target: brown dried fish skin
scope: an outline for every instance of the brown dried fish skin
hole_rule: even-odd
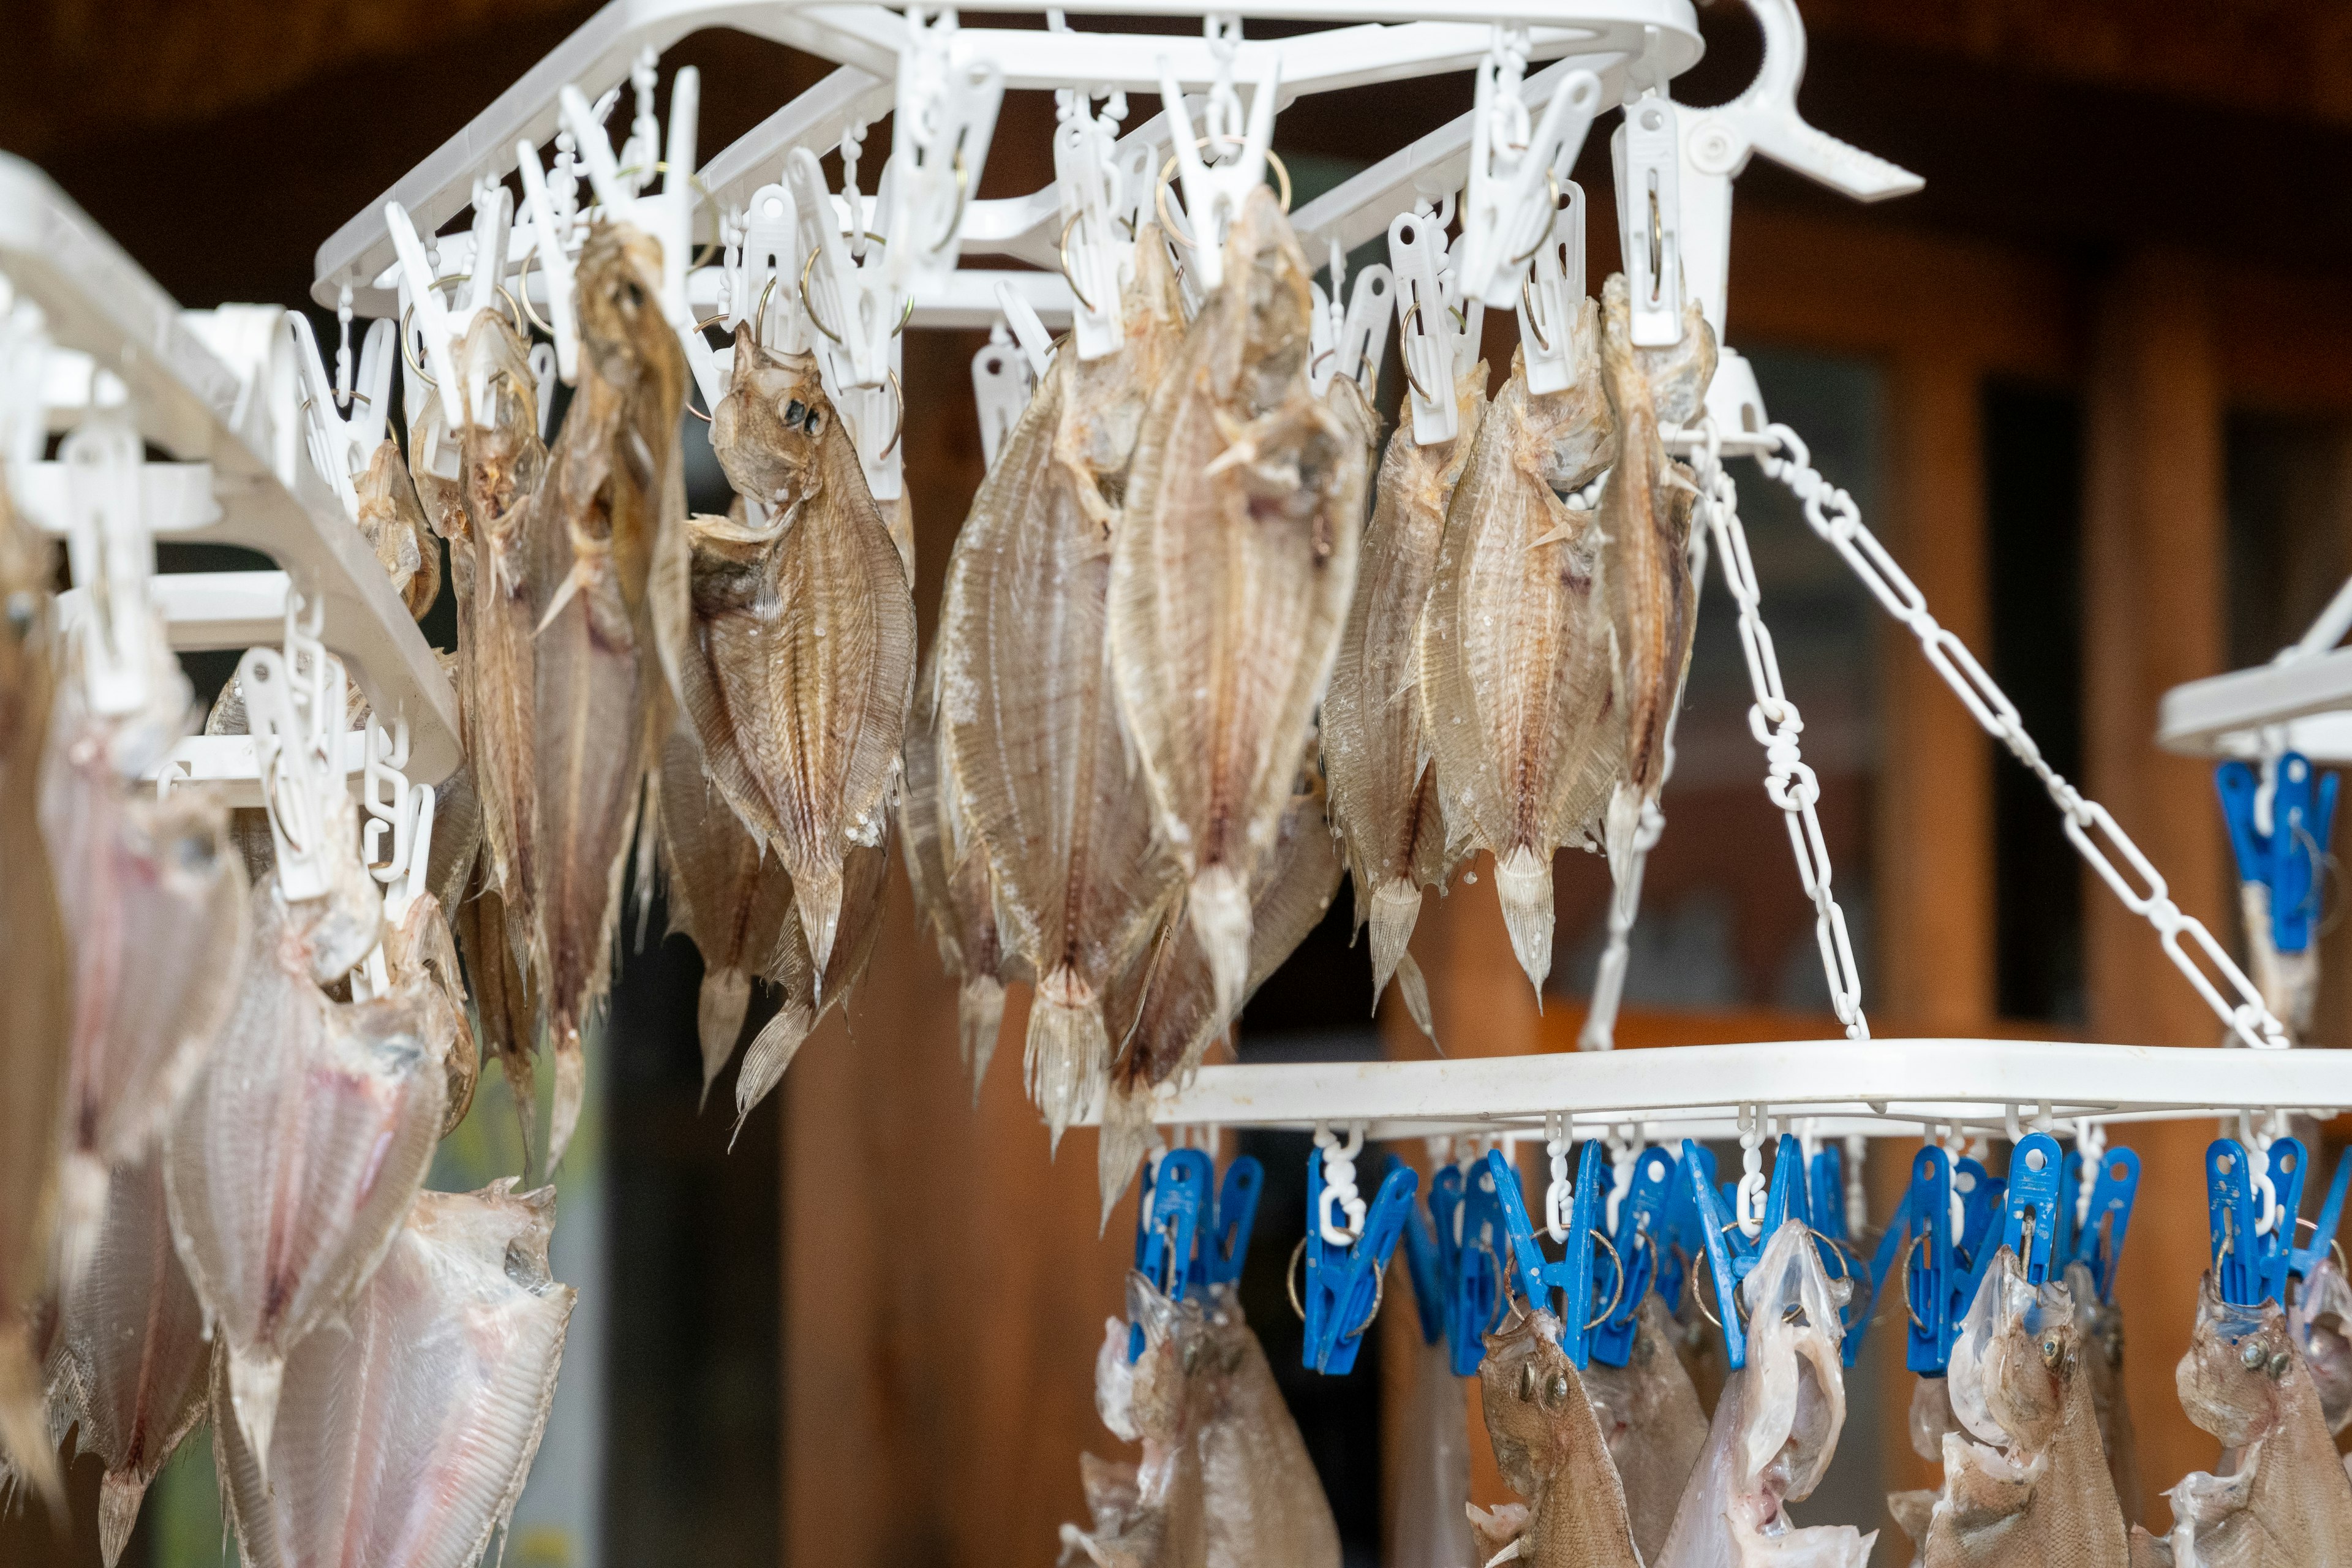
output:
[[[1252,1568],[1278,1563],[1289,1568],[1338,1568],[1341,1556],[1338,1528],[1320,1480],[1259,1342],[1243,1317],[1237,1298],[1221,1290],[1206,1310],[1207,1340],[1201,1379],[1203,1407],[1197,1436],[1203,1486],[1207,1568]]]
[[[2084,1325],[2084,1355],[2107,1464],[2126,1525],[2138,1523],[2144,1513],[2143,1487],[2137,1463],[2136,1432],[2121,1368],[2124,1342],[2121,1309],[2115,1303],[2101,1300],[2088,1266],[2076,1261],[2064,1269],[2064,1279]]]
[[[787,910],[777,946],[763,968],[763,977],[782,989],[783,1005],[745,1049],[736,1085],[737,1132],[752,1109],[775,1087],[799,1048],[829,1010],[845,1005],[872,956],[880,928],[888,858],[886,846],[854,846],[843,861],[843,893],[837,941],[821,978],[813,962],[796,906]]]
[[[905,569],[869,491],[848,431],[824,394],[813,356],[771,353],[739,329],[730,392],[713,412],[712,446],[742,501],[734,519],[694,519],[679,554],[667,558],[655,589],[664,659],[701,744],[706,770],[736,811],[783,858],[816,969],[826,972],[844,916],[843,858],[849,850],[882,842],[917,668],[916,619]]]
[[[1469,459],[1486,405],[1486,365],[1483,361],[1456,378],[1457,436],[1423,447],[1402,428],[1390,442],[1378,473],[1371,519],[1364,535],[1354,595],[1321,712],[1322,748],[1335,826],[1344,841],[1356,895],[1356,925],[1370,924],[1375,1005],[1393,974],[1415,1024],[1434,1041],[1424,986],[1406,947],[1427,886],[1443,888],[1454,865],[1434,769],[1419,668],[1420,622],[1436,572],[1450,500]]]
[[[266,1453],[285,1352],[336,1310],[376,1265],[422,1181],[442,1126],[446,1095],[444,1066],[427,1048],[415,1007],[398,999],[344,1005],[329,1000],[311,978],[311,959],[275,886],[265,884],[253,891],[253,949],[237,1001],[206,1067],[183,1100],[166,1139],[165,1176],[175,1242],[198,1293],[224,1336],[236,1415],[255,1447]]]
[[[1100,1568],[1207,1568],[1209,1528],[1200,1435],[1207,1401],[1206,1325],[1195,1301],[1171,1302],[1139,1273],[1128,1278],[1128,1320],[1110,1319],[1097,1360],[1096,1402],[1106,1426],[1120,1439],[1142,1444],[1142,1456],[1135,1465],[1082,1464],[1095,1528],[1090,1533],[1066,1523],[1061,1531],[1066,1564],[1081,1552]],[[1145,1330],[1144,1351],[1131,1366],[1128,1360],[1130,1321]]]
[[[1478,1554],[1466,1513],[1470,1493],[1470,1458],[1466,1404],[1467,1380],[1453,1374],[1447,1341],[1442,1336],[1436,1343],[1413,1344],[1414,1371],[1404,1436],[1406,1456],[1393,1492],[1389,1563],[1391,1568],[1460,1568],[1484,1563],[1501,1544]]]
[[[792,908],[792,881],[780,862],[740,822],[704,773],[696,740],[682,720],[675,724],[663,752],[659,791],[659,818],[672,931],[685,933],[699,951],[706,967],[698,1002],[698,1025],[703,1068],[703,1097],[733,1053],[748,1010],[753,977],[763,970],[781,940]]]
[[[995,914],[996,890],[985,851],[973,843],[941,771],[937,692],[939,643],[936,638],[919,679],[904,745],[905,771],[898,804],[902,852],[915,901],[933,931],[944,969],[959,982],[959,1052],[976,1102],[1001,1030],[1007,963]]]
[[[224,1496],[247,1563],[259,1568],[345,1562],[374,1568],[472,1568],[510,1516],[546,1426],[575,1291],[549,1279],[546,1251],[553,1220],[553,1189],[517,1194],[509,1180],[471,1194],[421,1193],[379,1268],[340,1320],[321,1325],[289,1355],[279,1423],[264,1466],[233,1418],[226,1380],[216,1383],[215,1411]]]
[[[1575,378],[1563,392],[1538,395],[1528,391],[1522,353],[1479,425],[1448,508],[1445,531],[1422,624],[1419,675],[1444,814],[1450,827],[1494,857],[1496,883],[1516,955],[1539,993],[1550,967],[1554,910],[1550,864],[1559,847],[1582,839],[1602,808],[1617,770],[1622,729],[1612,694],[1603,543],[1596,515],[1564,501],[1615,460],[1616,427],[1599,382],[1597,309],[1587,300],[1568,330]]]
[[[474,1001],[478,1044],[485,1059],[500,1063],[519,1125],[524,1164],[529,1167],[535,1138],[536,1098],[534,1064],[536,1005],[521,954],[509,943],[509,923],[499,892],[488,879],[488,858],[486,847],[467,894],[456,907],[455,932]]]
[[[73,963],[39,818],[42,780],[59,668],[48,600],[57,552],[14,513],[5,472],[0,472],[0,950],[8,953],[8,979],[0,991],[0,1458],[34,1484],[60,1519],[65,1510],[62,1478],[44,1416],[40,1349],[31,1316],[48,1289],[59,1150],[74,1017]]]
[[[579,384],[535,501],[533,584],[553,585],[533,635],[535,813],[530,954],[556,1068],[548,1162],[559,1163],[577,1121],[586,1083],[581,1032],[608,990],[623,879],[644,785],[669,729],[669,689],[656,645],[650,583],[654,562],[684,552],[685,497],[678,430],[687,379],[682,350],[659,305],[660,247],[627,223],[597,223],[583,247],[577,275],[582,357]]]
[[[212,1353],[202,1307],[175,1251],[169,1224],[160,1150],[142,1164],[115,1168],[107,1187],[105,1210],[89,1265],[68,1289],[62,1306],[60,1394],[79,1427],[78,1452],[98,1454],[106,1468],[98,1511],[101,1555],[110,1568],[121,1558],[149,1485],[179,1445],[205,1415]]]
[[[1674,1327],[1662,1297],[1650,1291],[1636,1312],[1636,1334],[1627,1364],[1620,1369],[1593,1359],[1582,1379],[1625,1494],[1630,1526],[1644,1563],[1659,1559],[1686,1482],[1707,1440],[1709,1421],[1673,1344]]]
[[[235,1002],[248,945],[247,882],[240,858],[230,850],[226,807],[202,789],[182,788],[162,798],[114,777],[93,737],[62,737],[43,790],[43,814],[59,904],[74,951],[76,999],[60,1219],[60,1266],[68,1281],[79,1273],[99,1237],[110,1167],[144,1161],[206,1056]]]
[[[439,552],[412,478],[395,443],[388,435],[372,457],[367,469],[354,483],[357,502],[356,523],[413,618],[422,618],[438,596],[441,581]]]
[[[1237,1008],[1248,969],[1250,875],[1274,838],[1336,649],[1352,589],[1368,476],[1364,445],[1307,384],[1311,304],[1306,259],[1269,192],[1248,197],[1227,241],[1224,284],[1204,303],[1152,397],[1140,427],[1112,559],[1109,645],[1121,710],[1137,747],[1163,833],[1186,878],[1192,921],[1209,955],[1221,1015]]]
[[[437,899],[426,892],[412,901],[396,922],[387,923],[383,949],[394,992],[415,1009],[421,1039],[443,1067],[445,1081],[444,1138],[462,1121],[472,1102],[480,1070],[479,1047],[469,1020],[467,994],[452,929]]]
[[[1486,1352],[1479,1372],[1486,1425],[1502,1476],[1514,1491],[1529,1500],[1525,1521],[1517,1536],[1517,1557],[1534,1568],[1642,1568],[1630,1528],[1622,1488],[1578,1371],[1559,1347],[1559,1321],[1539,1308],[1502,1333],[1486,1335]]]

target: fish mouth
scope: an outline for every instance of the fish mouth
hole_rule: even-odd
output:
[[[1738,1457],[1743,1491],[1798,1501],[1811,1494],[1829,1467],[1842,1429],[1844,1407],[1840,1345],[1843,1331],[1840,1309],[1808,1226],[1792,1219],[1778,1230],[1741,1289],[1749,1310],[1747,1363]]]
[[[2062,1344],[2080,1342],[2074,1331],[2077,1315],[2071,1292],[2056,1282],[2037,1286],[2026,1279],[2014,1253],[2004,1247],[1998,1252],[1966,1315],[1948,1365],[1949,1392],[1955,1415],[1970,1435],[1998,1447],[2023,1442],[2038,1446],[2060,1415],[2053,1372],[2035,1349],[2055,1336]]]

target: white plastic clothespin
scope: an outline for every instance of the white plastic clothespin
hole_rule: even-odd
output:
[[[1128,111],[1124,93],[1113,93],[1098,116],[1085,98],[1073,93],[1054,135],[1054,157],[1062,218],[1057,248],[1074,299],[1074,337],[1081,361],[1097,359],[1116,351],[1123,341],[1122,293],[1132,274],[1134,213],[1150,188],[1153,147],[1141,140],[1123,154],[1118,149],[1119,124]],[[1127,219],[1125,236],[1117,226]]]
[[[1250,192],[1265,182],[1274,110],[1280,87],[1281,59],[1279,50],[1267,50],[1259,78],[1254,84],[1244,128],[1232,61],[1242,34],[1238,17],[1211,15],[1203,25],[1217,61],[1217,76],[1203,110],[1203,134],[1196,140],[1183,95],[1164,56],[1160,63],[1161,88],[1192,248],[1188,275],[1197,270],[1203,289],[1213,289],[1222,282],[1222,248],[1227,228],[1239,213]],[[1200,142],[1234,149],[1234,155],[1212,168],[1200,156]]]
[[[64,438],[58,457],[64,481],[62,527],[73,581],[89,588],[89,614],[82,624],[79,650],[87,699],[93,713],[110,717],[136,711],[147,702],[159,629],[150,602],[149,584],[154,570],[153,529],[149,518],[143,447],[137,431],[119,410],[92,416]]]
[[[1457,309],[1443,278],[1446,256],[1443,229],[1448,213],[1443,208],[1436,214],[1407,213],[1391,221],[1388,242],[1402,360],[1415,443],[1423,446],[1453,439],[1460,429],[1453,386],[1465,341],[1475,353],[1476,332],[1468,317]]]
[[[415,225],[400,202],[387,202],[383,213],[397,256],[407,314],[402,331],[415,335],[440,400],[446,429],[455,434],[467,423],[456,348],[479,310],[499,309],[511,209],[511,197],[500,184],[483,179],[474,185],[474,216],[467,268],[461,278],[436,279]],[[446,304],[439,291],[444,283],[459,284]]]
[[[576,384],[579,338],[574,287],[574,269],[570,247],[576,213],[568,198],[573,194],[551,185],[540,165],[537,149],[526,141],[516,143],[518,166],[531,217],[531,240],[545,286],[548,306],[546,319],[554,331],[556,366],[564,384]],[[559,161],[569,158],[568,152],[559,152]]]
[[[1034,379],[1041,382],[1055,353],[1054,339],[1027,299],[1001,279],[995,285],[995,299],[1013,338],[1027,361]]]
[[[389,319],[373,321],[363,339],[356,386],[349,385],[347,374],[330,380],[308,318],[299,311],[289,311],[285,320],[305,390],[301,414],[312,464],[330,484],[348,515],[356,518],[357,503],[354,478],[364,470],[383,439],[387,420],[396,331]],[[348,350],[339,351],[339,362],[348,366]]]
[[[729,285],[729,311],[724,321],[730,330],[748,321],[754,323],[763,347],[779,352],[807,353],[809,330],[795,293],[801,260],[798,206],[791,190],[780,182],[756,189],[744,213],[742,235]]]
[[[889,288],[902,297],[923,292],[958,267],[961,224],[981,180],[1003,89],[1003,69],[993,59],[976,55],[961,32],[954,10],[945,9],[928,26],[922,7],[909,6],[897,78],[883,265]]]
[[[972,359],[971,374],[978,410],[985,468],[992,468],[1003,444],[1019,420],[1034,389],[1026,358],[1015,345],[1006,327],[1001,321],[992,328],[990,340]]]
[[[4,275],[0,277],[0,466],[20,507],[26,506],[31,467],[40,460],[47,436],[47,402],[44,395],[48,365],[54,353],[44,310],[31,300],[16,298]]]
[[[269,821],[280,891],[289,902],[319,898],[329,893],[328,795],[345,787],[336,759],[343,712],[344,670],[318,640],[321,610],[306,610],[299,594],[289,594],[286,648],[249,648],[240,660],[237,679],[247,704],[248,724]]]
[[[1327,294],[1320,284],[1310,285],[1316,309],[1311,321],[1310,388],[1318,395],[1325,395],[1334,376],[1356,377],[1368,387],[1376,386],[1384,358],[1387,323],[1396,283],[1390,268],[1376,263],[1356,273],[1352,292],[1348,289],[1344,253],[1335,241],[1328,267],[1338,298]]]
[[[1580,185],[1566,181],[1560,187],[1562,201],[1555,211],[1549,234],[1535,249],[1531,268],[1521,282],[1517,305],[1518,326],[1528,389],[1537,395],[1566,390],[1575,374],[1571,338],[1577,310],[1586,297],[1586,198]]]
[[[1602,100],[1600,79],[1589,70],[1570,71],[1558,84],[1540,121],[1532,126],[1520,89],[1530,41],[1524,26],[1497,26],[1476,77],[1473,143],[1462,207],[1462,234],[1457,258],[1462,295],[1503,308],[1513,302],[1530,261],[1554,228],[1550,219]]]
[[[1683,335],[1684,268],[1677,108],[1661,90],[1653,90],[1626,105],[1624,120],[1612,139],[1612,157],[1617,189],[1621,249],[1630,293],[1632,341],[1638,346],[1661,347],[1679,342]]]

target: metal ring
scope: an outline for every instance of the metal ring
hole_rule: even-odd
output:
[[[413,301],[400,317],[399,331],[404,363],[428,386],[437,388],[437,381],[425,371],[411,344],[410,326],[416,302]],[[513,313],[512,319],[519,337],[527,335],[520,309],[502,282],[493,286]],[[435,279],[428,287],[436,289],[446,284],[470,281],[470,273],[447,275]]]
[[[348,394],[331,394],[331,400],[340,403],[346,397],[352,401],[364,404],[372,404],[372,400],[363,393],[353,391]],[[297,412],[306,411],[314,405],[315,399],[306,395]],[[2306,1219],[2301,1223],[2311,1224]]]
[[[1486,1322],[1482,1328],[1482,1332],[1494,1332],[1512,1302],[1508,1272],[1495,1247],[1490,1240],[1482,1238],[1475,1245],[1487,1256],[1495,1269],[1498,1289],[1496,1305],[1488,1314]]]
[[[1609,1251],[1616,1269],[1616,1284],[1609,1305],[1599,1314],[1583,1326],[1588,1331],[1606,1321],[1614,1310],[1623,1294],[1626,1282],[1626,1271],[1622,1258],[1608,1237],[1597,1227],[1589,1228],[1589,1233]]]
[[[810,273],[820,251],[813,247],[804,260],[799,282],[799,290],[801,300],[812,321],[824,336],[838,344],[845,341],[824,323],[813,305],[809,292]],[[915,300],[910,293],[899,322],[894,327],[891,336],[897,336],[903,332],[911,316]],[[884,237],[868,230],[864,235],[867,240],[887,246],[888,240]]]
[[[1552,220],[1547,222],[1535,243],[1522,255],[1509,258],[1507,265],[1516,267],[1531,260],[1551,236],[1552,222],[1556,220],[1560,200],[1563,194],[1556,171],[1547,165],[1546,175],[1549,189]]]
[[[1520,292],[1527,323],[1539,351],[1548,355],[1553,351],[1548,336],[1542,329],[1538,308],[1533,300],[1531,291],[1532,271],[1523,276]]]
[[[540,317],[529,300],[528,281],[532,266],[540,260],[539,247],[535,243],[526,254],[524,263],[516,279],[516,287],[521,307],[532,324],[551,337],[556,335],[556,330],[551,323]]]
[[[754,324],[754,342],[764,347],[764,311],[778,280],[777,276],[772,272],[761,294],[755,312]]]
[[[1307,1238],[1303,1235],[1295,1247],[1286,1269],[1286,1286],[1290,1304],[1295,1313],[1303,1323],[1306,1315],[1297,1282],[1297,1275],[1307,1244]]]
[[[1062,273],[1082,308],[1090,315],[1100,313],[1097,308],[1087,296],[1076,279],[1071,265],[1067,244],[1070,232],[1083,215],[1079,213],[1073,213],[1061,230],[1056,245]]]
[[[953,171],[956,177],[958,195],[956,211],[942,239],[929,247],[929,253],[935,256],[955,241],[969,204],[971,186],[969,169],[960,145],[953,155]]]
[[[1173,240],[1188,248],[1199,249],[1200,241],[1181,232],[1173,222],[1167,202],[1169,184],[1179,160],[1172,153],[1163,164],[1156,185],[1155,206],[1163,228]],[[1269,146],[1265,153],[1265,159],[1272,164],[1278,180],[1278,199],[1281,211],[1286,215],[1291,209],[1292,184],[1284,161]],[[1213,139],[1207,136],[1194,138],[1194,147],[1199,150],[1206,150]]]
[[[1385,1275],[1387,1271],[1384,1268],[1374,1274],[1375,1292],[1370,1308],[1363,1321],[1353,1329],[1339,1336],[1342,1341],[1359,1338],[1367,1331],[1377,1318],[1384,1300]]]
[[[1410,354],[1407,351],[1407,336],[1410,326],[1421,307],[1417,299],[1400,320],[1398,327],[1401,367],[1413,394],[1423,403],[1434,404],[1437,400],[1423,387],[1413,372]]]
[[[1720,1329],[1722,1325],[1720,1319],[1707,1307],[1706,1293],[1700,1290],[1697,1284],[1697,1277],[1700,1267],[1706,1267],[1711,1279],[1713,1272],[1711,1249],[1701,1247],[1696,1256],[1689,1264],[1689,1276],[1685,1284],[1700,1311],[1709,1323]]]
[[[1915,1309],[1911,1272],[1913,1258],[1918,1247],[1927,1240],[1929,1232],[1923,1230],[1916,1234],[1906,1247],[1900,1271],[1903,1281],[1903,1300],[1908,1320],[1913,1327],[1923,1334],[1928,1331],[1928,1326],[1921,1318]]]
[[[902,436],[905,407],[902,385],[895,370],[887,373],[895,401],[897,412],[892,437],[876,454],[877,460],[887,457],[897,447]]]

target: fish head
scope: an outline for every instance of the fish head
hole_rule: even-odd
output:
[[[1281,405],[1303,380],[1311,347],[1312,298],[1307,259],[1272,190],[1262,186],[1250,192],[1226,237],[1225,280],[1220,299],[1203,309],[1217,311],[1218,324],[1233,334],[1223,346],[1237,358],[1218,367],[1244,418]]]
[[[2068,1264],[2063,1278],[2083,1327],[2082,1341],[2086,1354],[2097,1355],[2109,1369],[2120,1369],[2124,1350],[2124,1330],[2120,1307],[2101,1300],[2089,1265],[2079,1260]]]
[[[1108,503],[1115,507],[1122,502],[1126,476],[1148,405],[1185,332],[1182,301],[1163,232],[1155,222],[1140,225],[1134,243],[1132,274],[1122,294],[1123,339],[1118,353],[1097,361],[1077,363],[1075,355],[1065,372],[1058,358],[1039,395],[1061,392],[1060,377],[1067,376],[1071,393],[1062,398],[1057,447],[1095,479]]]
[[[1793,1219],[1779,1227],[1740,1289],[1748,1313],[1743,1399],[1735,1457],[1738,1489],[1754,1498],[1801,1500],[1811,1494],[1832,1460],[1843,1426],[1844,1407],[1840,1345],[1843,1331],[1840,1287],[1829,1280],[1810,1227]]]
[[[1639,405],[1659,423],[1680,426],[1699,415],[1717,362],[1717,345],[1695,293],[1686,300],[1682,336],[1674,343],[1654,347],[1636,345],[1632,339],[1630,290],[1623,274],[1612,274],[1603,285],[1601,300],[1600,358],[1608,395],[1622,417]]]
[[[736,492],[774,510],[787,512],[816,489],[823,443],[836,435],[837,415],[824,391],[814,355],[774,353],[759,344],[747,322],[737,330],[729,391],[714,410],[710,436],[716,456]]]
[[[2289,1391],[2301,1368],[2285,1311],[2273,1300],[2250,1307],[2221,1300],[2210,1270],[2203,1279],[2191,1343],[2176,1368],[2176,1384],[2181,1405],[2192,1423],[2233,1448],[2250,1446],[2277,1431],[2286,1416]]]
[[[1949,1362],[1949,1392],[1954,1411],[1963,1426],[1985,1442],[2040,1450],[2056,1436],[2073,1381],[2088,1374],[2084,1362],[2089,1328],[2088,1314],[2076,1310],[2073,1294],[2063,1283],[2032,1284],[2026,1277],[2014,1253],[2004,1247],[1997,1253],[1966,1316]]]
[[[2352,1417],[2352,1289],[2340,1264],[2333,1257],[2322,1261],[2302,1283],[2289,1314],[2289,1328],[2313,1379],[2331,1432],[2340,1432]]]
[[[1604,390],[1600,348],[1600,306],[1589,297],[1579,303],[1569,321],[1566,356],[1571,368],[1570,384],[1559,392],[1537,395],[1527,385],[1524,348],[1514,350],[1511,374],[1488,417],[1503,417],[1516,437],[1517,464],[1563,500],[1591,484],[1617,463],[1621,414]]]
[[[1129,1271],[1127,1293],[1129,1321],[1144,1330],[1143,1352],[1129,1365],[1126,1415],[1135,1436],[1148,1443],[1173,1444],[1187,1429],[1196,1378],[1203,1373],[1211,1352],[1205,1320],[1197,1302],[1170,1300],[1141,1273]],[[1119,1355],[1126,1354],[1127,1335],[1118,1334]],[[1097,1396],[1101,1401],[1100,1364]]]
[[[682,394],[684,376],[683,352],[662,305],[664,266],[659,242],[634,224],[601,220],[593,225],[578,262],[575,281],[580,342],[594,374],[618,388],[656,391],[675,385]]]
[[[1586,1398],[1580,1378],[1559,1344],[1559,1323],[1549,1312],[1536,1308],[1485,1339],[1486,1353],[1479,1371],[1485,1420],[1497,1463],[1505,1480],[1521,1496],[1532,1498],[1568,1465],[1570,1428],[1564,1417]]]

